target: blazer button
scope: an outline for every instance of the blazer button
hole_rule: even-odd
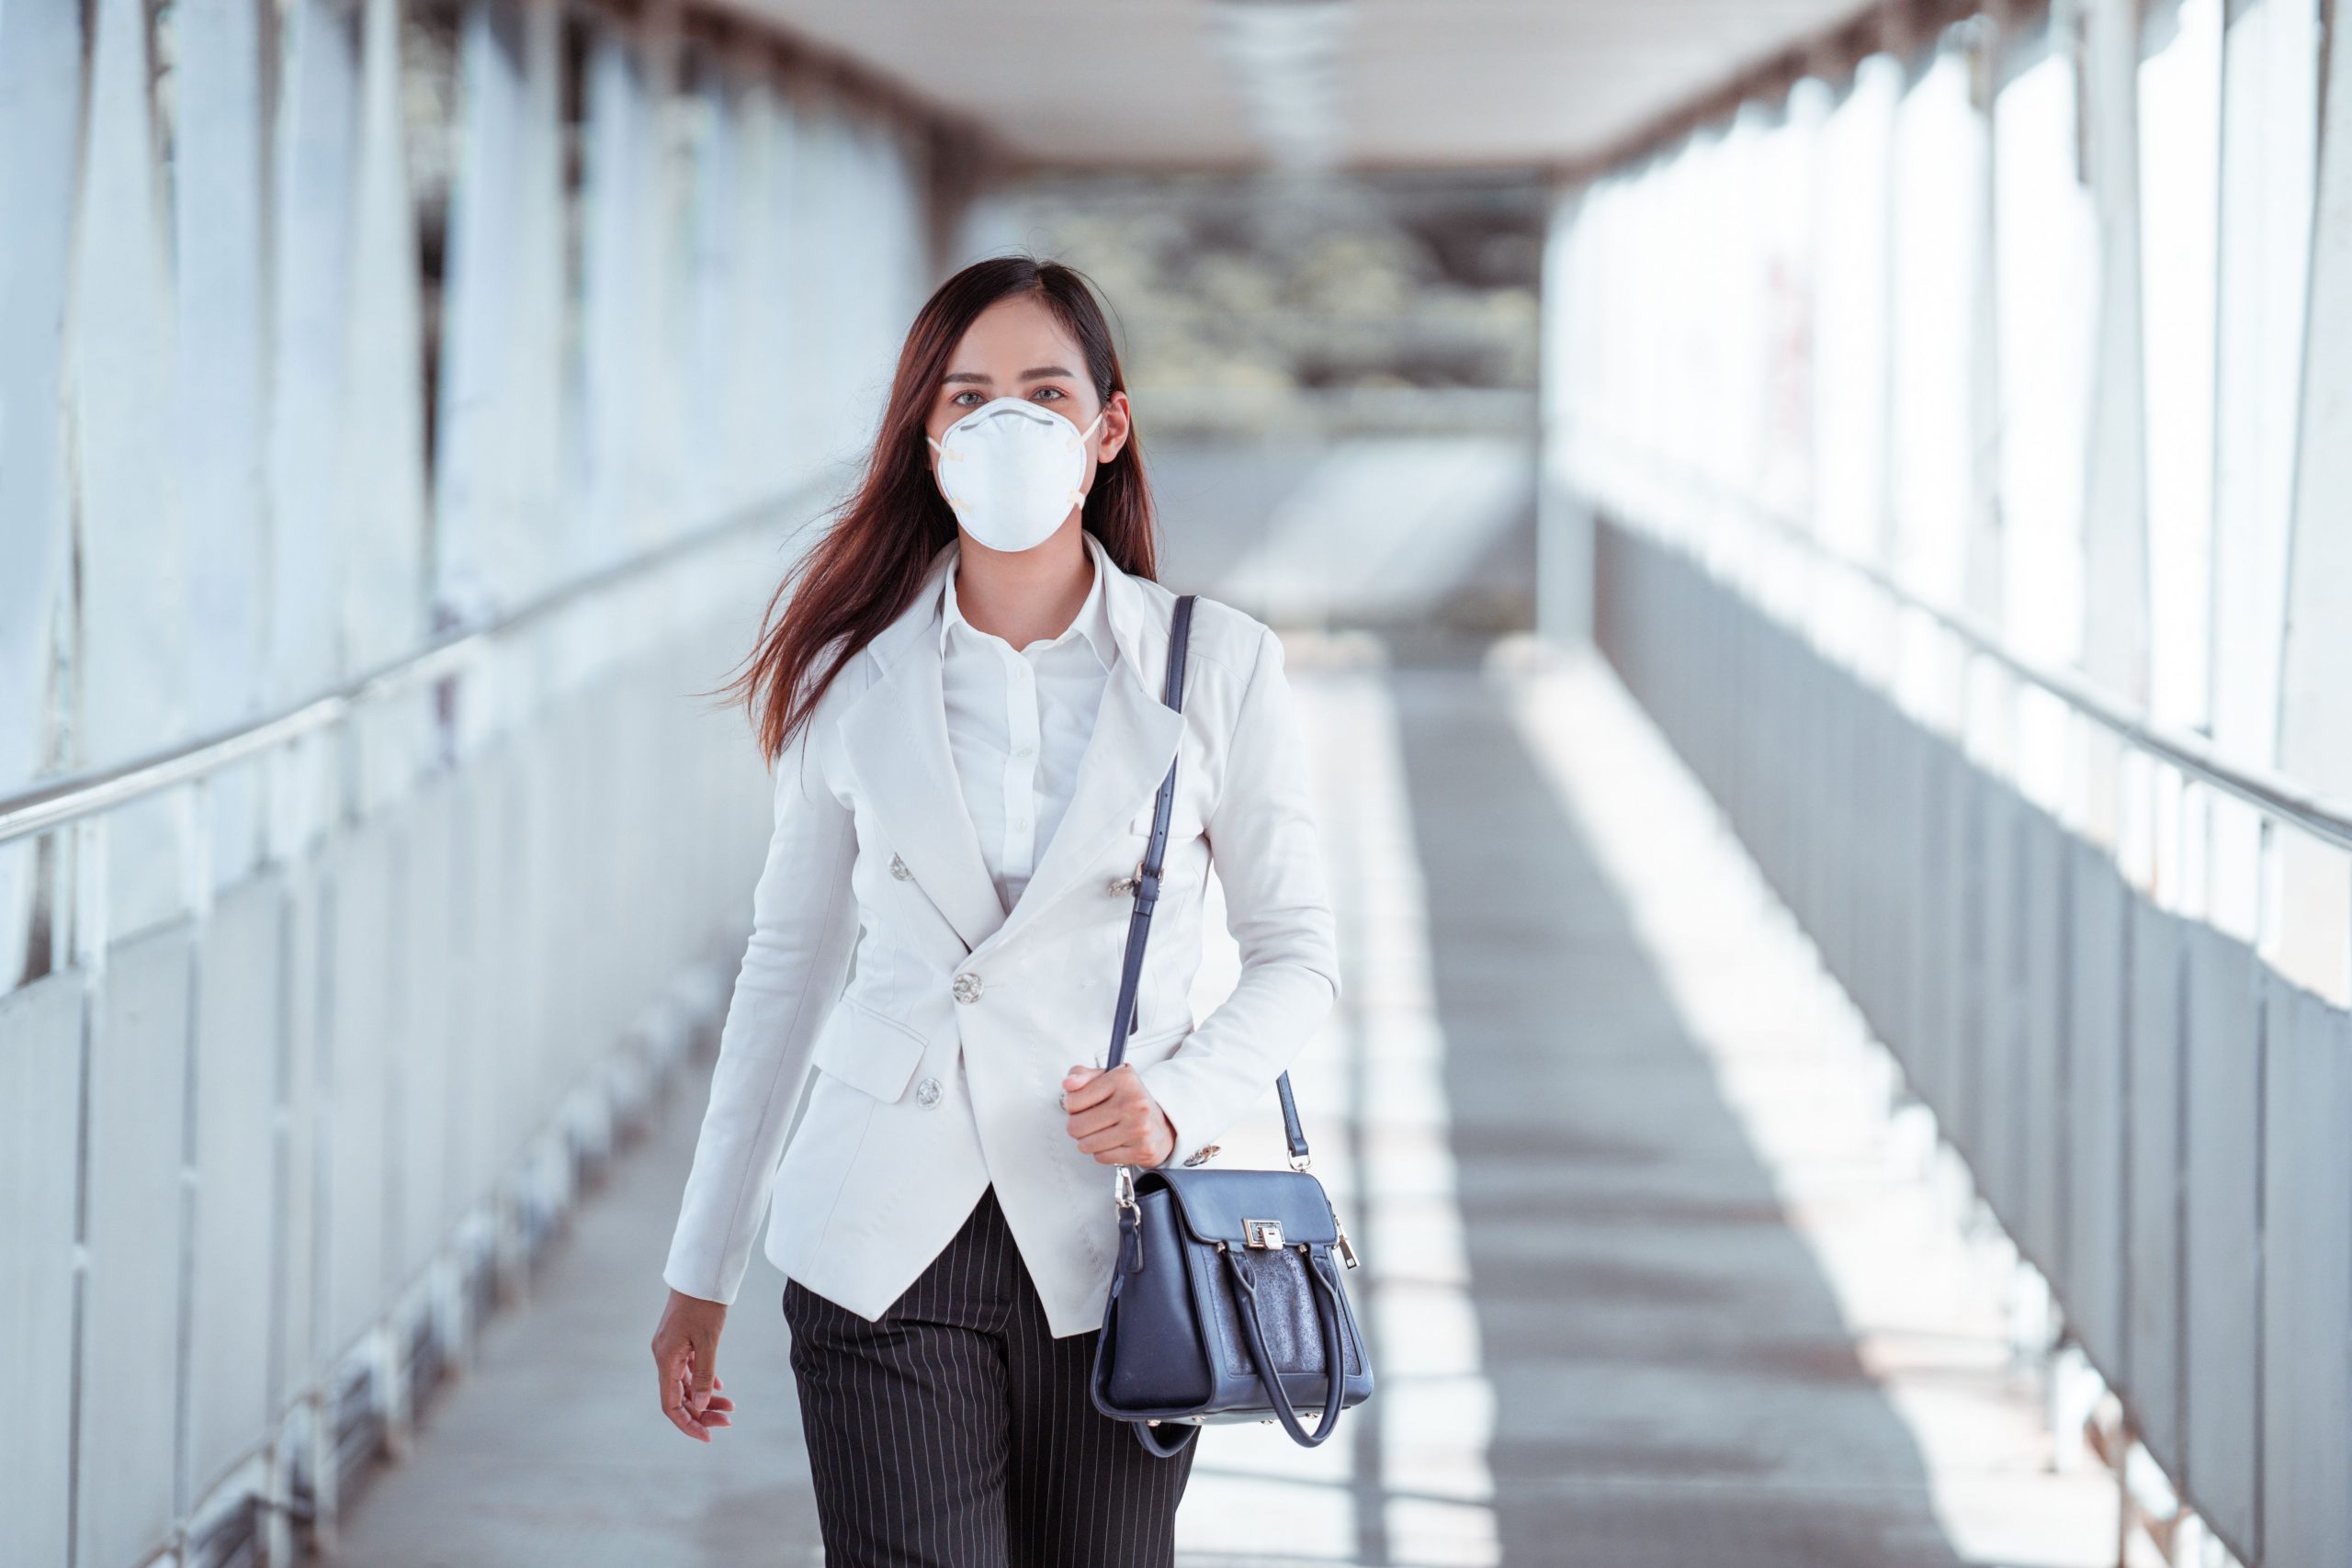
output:
[[[977,1000],[981,993],[981,979],[976,973],[967,972],[956,975],[954,978],[952,987],[953,994],[958,1002],[969,1003]]]
[[[917,1086],[916,1098],[919,1103],[926,1108],[935,1106],[941,1098],[942,1089],[937,1078],[926,1077]]]
[[[903,881],[910,879],[911,874],[899,856],[894,853],[889,863],[890,874],[896,878]]]

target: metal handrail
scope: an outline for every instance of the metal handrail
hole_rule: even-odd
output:
[[[2006,646],[1996,632],[1965,612],[1929,603],[1877,565],[1837,554],[1801,524],[1731,492],[1702,475],[1690,474],[1689,482],[1713,494],[1715,503],[1741,513],[1801,548],[1816,561],[1853,573],[1904,607],[1924,615],[1978,654],[1995,660],[2015,677],[2051,694],[2129,743],[2155,755],[2202,782],[2337,848],[2352,851],[2352,805],[2322,795],[2272,771],[2222,761],[2202,735],[2161,725],[2119,703],[2083,676],[2038,664]]]
[[[58,777],[0,799],[0,843],[40,833],[204,775],[249,756],[334,726],[363,705],[441,678],[476,660],[501,638],[605,591],[639,579],[777,518],[796,513],[818,499],[824,487],[813,479],[783,495],[741,507],[582,576],[514,609],[473,624],[449,626],[421,647],[261,719],[244,722],[118,763]]]

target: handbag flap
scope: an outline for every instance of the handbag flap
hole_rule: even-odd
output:
[[[1160,1186],[1171,1192],[1187,1231],[1199,1241],[1250,1245],[1256,1222],[1271,1222],[1279,1227],[1284,1243],[1332,1244],[1337,1240],[1337,1219],[1321,1185],[1313,1176],[1297,1170],[1204,1169],[1153,1169],[1137,1174],[1138,1192]]]

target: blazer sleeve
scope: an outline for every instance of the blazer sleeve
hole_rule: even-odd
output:
[[[1137,1071],[1176,1132],[1172,1164],[1217,1138],[1274,1080],[1323,1022],[1340,992],[1335,919],[1329,897],[1303,749],[1280,638],[1262,625],[1257,657],[1238,706],[1223,788],[1204,826],[1213,863],[1226,896],[1227,928],[1238,944],[1242,968],[1235,987],[1168,1056]]]
[[[690,1296],[731,1304],[746,1269],[755,1231],[765,1214],[787,1130],[808,1066],[817,1032],[841,993],[858,923],[851,882],[855,840],[853,813],[831,793],[808,746],[819,719],[814,716],[776,760],[772,838],[752,895],[752,922],[721,1031],[718,1060],[664,1271],[668,1285]]]

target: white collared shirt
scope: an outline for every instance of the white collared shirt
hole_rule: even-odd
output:
[[[955,584],[960,559],[944,573],[940,645],[946,728],[963,796],[992,878],[1008,913],[1016,902],[1068,806],[1111,669],[1118,658],[1105,609],[1102,565],[1087,552],[1093,576],[1086,598],[1064,631],[1016,650],[1006,638],[977,629],[959,612]]]

